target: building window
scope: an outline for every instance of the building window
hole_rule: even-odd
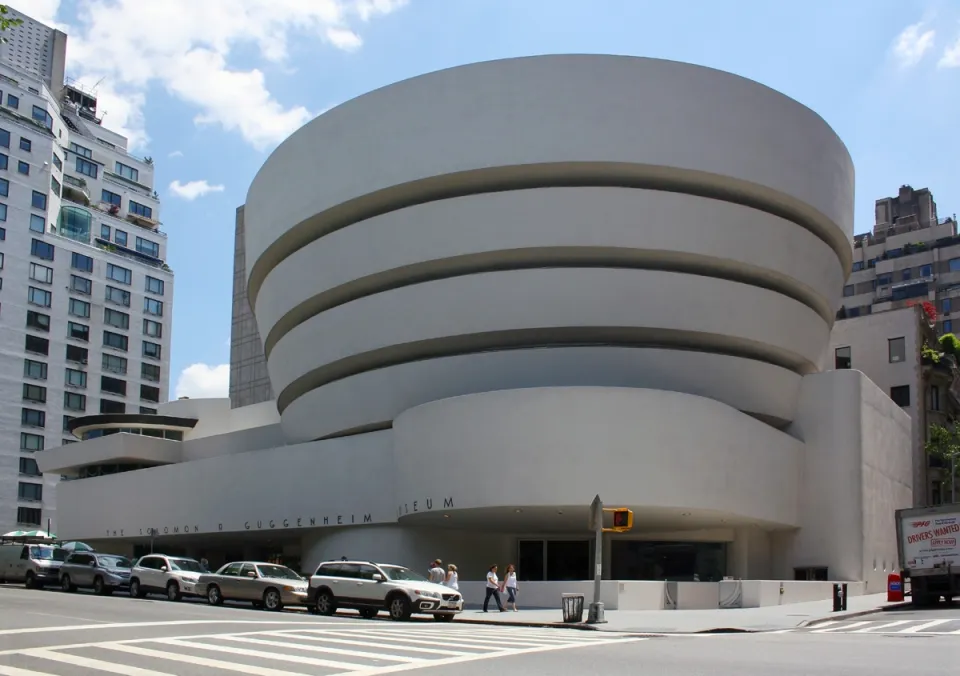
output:
[[[153,364],[141,363],[141,375],[142,379],[154,382],[160,382],[161,372],[160,366]]]
[[[889,363],[900,363],[905,361],[905,338],[903,337],[888,339],[888,355]]]
[[[69,392],[64,392],[64,409],[83,412],[86,410],[86,395],[74,392]]]
[[[69,314],[83,318],[90,318],[90,313],[91,305],[87,302],[78,299],[70,298],[69,303]]]
[[[114,287],[108,285],[106,287],[105,300],[116,304],[128,307],[130,306],[130,299],[131,297],[130,292]]]
[[[26,426],[37,427],[45,427],[45,411],[26,408],[21,408],[21,424]]]
[[[46,403],[47,397],[47,391],[45,387],[28,383],[24,383],[22,386],[22,399],[26,401],[37,403]]]
[[[148,336],[156,339],[162,338],[162,324],[158,322],[147,319],[143,319],[143,333]]]
[[[848,346],[844,347],[835,348],[835,369],[848,369],[852,368],[852,351],[851,347]]]
[[[34,458],[19,458],[19,474],[25,476],[31,476],[36,477],[43,476],[39,470],[37,462]]]
[[[148,297],[144,297],[144,312],[152,315],[159,316],[163,316],[163,304],[161,301]]]
[[[134,182],[139,182],[139,173],[137,169],[130,167],[119,162],[115,162],[116,173],[124,178],[125,178]]]
[[[49,112],[45,108],[34,105],[32,108],[32,116],[34,120],[42,124],[47,129],[52,131],[53,123],[53,119]],[[56,157],[55,153],[53,157]]]
[[[7,204],[0,204],[0,222],[6,222],[7,218]]]
[[[9,159],[6,154],[0,153],[0,170],[7,170],[9,166]]]
[[[864,263],[861,261],[855,261],[853,264],[852,268],[852,272],[860,271],[864,269]]]
[[[45,231],[46,223],[45,218],[36,214],[31,214],[29,227],[31,231],[39,233],[44,233]]]
[[[136,239],[136,250],[140,253],[150,256],[154,258],[159,258],[159,244],[155,242],[138,237]]]
[[[65,371],[65,385],[78,388],[86,388],[87,384],[87,373],[83,371],[75,369],[67,368]]]
[[[0,196],[7,197],[9,196],[9,180],[5,179],[0,179]]]
[[[62,171],[62,161],[56,153],[54,152],[52,156],[52,160],[54,165],[57,169]]]
[[[67,337],[71,339],[87,342],[89,341],[89,327],[86,325],[74,322],[68,322],[67,333]]]
[[[940,390],[938,385],[931,385],[929,392],[929,396],[928,409],[934,411],[940,411]]]
[[[41,525],[41,521],[42,513],[40,508],[17,507],[17,520],[18,524],[22,525],[37,526]]]
[[[105,224],[101,224],[101,233],[100,235],[101,239],[110,240],[111,236],[111,227]]]
[[[20,437],[20,450],[27,452],[35,452],[44,450],[44,436],[25,432],[21,432]]]
[[[104,308],[104,323],[111,326],[124,330],[129,330],[129,315],[125,313],[109,308]]]
[[[128,351],[128,340],[127,336],[108,331],[104,331],[103,336],[103,346],[125,351]]]
[[[43,265],[35,263],[30,263],[29,268],[29,275],[30,279],[44,284],[52,284],[54,271],[53,268]]]
[[[142,355],[145,357],[160,360],[161,358],[161,345],[147,341],[143,341],[142,346]]]
[[[51,307],[52,301],[52,294],[46,290],[30,286],[28,289],[28,302],[31,304],[47,308]]]
[[[944,320],[942,324],[942,333],[952,333],[952,320]]]
[[[849,297],[855,295],[855,288],[853,284],[845,286],[843,290],[843,297]]]
[[[145,291],[158,295],[164,295],[164,281],[150,276],[146,276]]]
[[[101,376],[101,391],[112,394],[122,396],[126,396],[126,381],[106,376]]]
[[[49,332],[50,328],[50,316],[46,314],[37,312],[32,310],[27,312],[26,324],[27,328],[40,331]]]
[[[950,272],[960,271],[960,258],[953,258],[948,261],[948,267]]]
[[[57,197],[60,197],[62,192],[62,186],[55,176],[51,176],[51,188],[54,193]]]
[[[70,422],[74,420],[77,417],[73,416],[63,415],[63,431],[68,432],[70,431]]]
[[[4,129],[0,128],[0,146],[7,148],[10,148],[11,135],[9,131]]]
[[[17,169],[18,173],[29,176],[30,172],[30,166],[26,161],[19,160]]]
[[[152,208],[130,200],[128,207],[129,213],[150,219],[152,219]]]
[[[159,411],[155,408],[140,406],[138,411],[142,414],[151,414],[156,415]]]
[[[77,253],[73,253],[71,263],[72,268],[82,272],[93,273],[93,258]]]
[[[892,274],[884,274],[882,275],[878,275],[876,280],[878,286],[884,286],[892,284]]]
[[[124,231],[116,228],[115,233],[114,240],[116,244],[123,247],[127,247],[128,239],[127,233]]]
[[[54,260],[55,252],[54,246],[42,240],[32,239],[31,246],[31,255],[44,260]]]
[[[24,377],[40,380],[47,380],[48,368],[46,363],[28,359],[24,359]]]
[[[75,166],[77,172],[95,179],[98,178],[98,166],[94,163],[81,157],[77,157]]]
[[[125,413],[125,403],[106,399],[101,399],[100,404],[100,413],[108,413],[112,414],[119,413]]]
[[[13,94],[8,93],[7,98],[7,106],[15,109],[19,109],[19,97]]]
[[[18,499],[28,501],[41,502],[43,493],[43,485],[23,482],[19,482],[18,489]]]
[[[76,363],[84,364],[88,363],[88,352],[87,348],[73,345],[66,345],[66,360]]]
[[[950,313],[951,309],[952,299],[948,297],[941,300],[941,311],[944,313]]]
[[[92,282],[90,279],[71,274],[71,282],[70,291],[82,295],[91,295],[92,291]]]
[[[891,388],[890,393],[890,397],[896,405],[903,407],[907,407],[910,406],[910,389],[909,385],[904,385],[902,386],[896,386]]]
[[[902,279],[903,281],[907,281],[911,279],[912,273],[911,269],[907,268],[907,269],[902,270]]]
[[[102,189],[101,201],[115,206],[120,207],[122,203],[122,199],[121,195],[106,189]]]
[[[19,144],[20,149],[26,152],[32,152],[32,144],[31,140],[21,136]]]
[[[88,148],[79,145],[73,142],[71,142],[69,146],[69,150],[80,156],[84,157],[88,159],[92,159],[92,151]]]
[[[25,337],[25,351],[28,352],[41,355],[49,355],[49,339],[27,334]]]
[[[920,277],[932,277],[932,264],[924,264],[926,265],[921,265],[919,269],[919,273]]]
[[[158,387],[146,385],[141,385],[140,390],[140,399],[146,401],[154,403],[159,403],[160,391]]]
[[[108,264],[106,274],[107,278],[122,284],[130,285],[132,280],[132,274],[131,270],[112,264]]]
[[[123,375],[127,373],[127,359],[116,355],[106,353],[102,355],[102,370],[104,371]]]
[[[36,209],[44,210],[45,211],[47,207],[47,195],[43,193],[34,190],[32,193],[32,197],[31,206]]]

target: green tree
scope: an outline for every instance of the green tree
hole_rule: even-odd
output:
[[[942,460],[945,471],[945,477],[944,488],[948,495],[953,495],[954,487],[960,474],[960,434],[955,427],[951,428],[937,424],[931,424],[929,431],[929,439],[925,446],[926,452],[931,456]],[[944,502],[948,498],[944,496]]]
[[[9,10],[8,6],[0,3],[0,32],[6,31],[8,29],[22,24],[22,19],[16,18],[12,18],[8,16]],[[6,37],[0,37],[0,42],[7,42]]]

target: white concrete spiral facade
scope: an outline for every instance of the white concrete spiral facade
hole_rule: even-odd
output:
[[[272,154],[252,184],[245,207],[249,288],[286,434],[294,442],[385,426],[409,409],[449,397],[520,388],[578,387],[649,388],[694,394],[775,423],[792,420],[801,375],[816,370],[849,267],[854,173],[848,152],[830,128],[814,112],[762,85],[712,69],[650,59],[578,55],[523,58],[469,65],[400,82],[336,107],[302,128]]]

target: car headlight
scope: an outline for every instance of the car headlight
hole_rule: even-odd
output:
[[[438,600],[442,597],[439,593],[430,591],[415,590],[415,593],[424,598],[434,599]]]

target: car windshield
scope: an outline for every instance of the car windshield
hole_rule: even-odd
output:
[[[204,570],[200,563],[194,560],[188,559],[171,559],[169,560],[173,570],[188,572],[203,573]]]
[[[33,560],[52,560],[61,562],[65,560],[68,554],[64,549],[41,546],[33,546],[30,550],[30,555]]]
[[[107,568],[131,568],[131,562],[127,558],[120,556],[99,556],[98,560],[101,566]]]
[[[272,565],[263,565],[257,566],[261,577],[281,579],[298,580],[304,579],[292,570],[284,566],[276,565],[270,564]]]
[[[405,567],[393,566],[381,566],[381,568],[388,578],[395,581],[405,581],[428,582],[427,578]]]

